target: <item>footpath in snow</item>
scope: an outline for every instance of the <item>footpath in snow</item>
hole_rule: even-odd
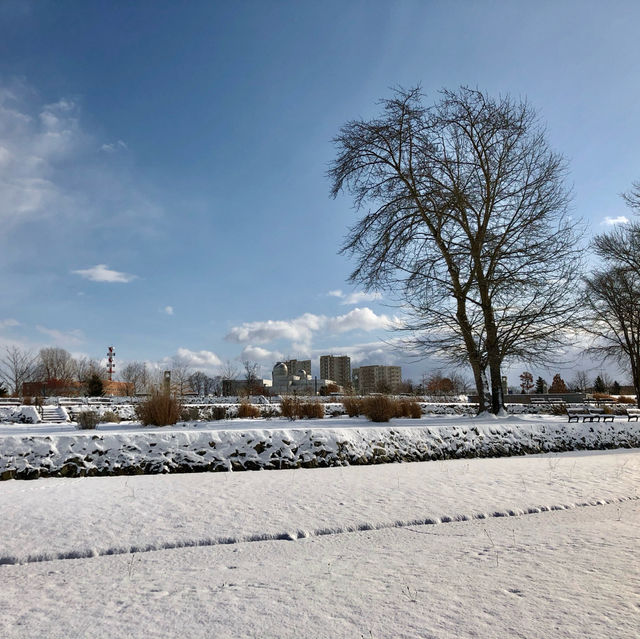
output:
[[[295,539],[349,531],[521,515],[553,509],[562,509],[638,500],[640,487],[640,451],[587,452],[492,459],[475,459],[323,469],[303,469],[272,472],[181,474],[154,476],[39,479],[31,482],[11,481],[0,483],[0,564],[136,552],[188,546],[213,545],[271,539]]]

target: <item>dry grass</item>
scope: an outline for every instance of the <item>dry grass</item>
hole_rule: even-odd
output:
[[[84,430],[91,429],[95,429],[98,424],[101,420],[97,412],[93,411],[83,411],[77,414],[77,420],[78,428]]]
[[[311,402],[300,403],[300,415],[302,418],[315,419],[323,419],[325,415],[324,404],[314,401],[309,401]]]
[[[395,401],[384,395],[366,397],[363,401],[362,413],[371,421],[376,422],[389,422],[390,419],[396,416],[397,406]]]
[[[248,402],[244,401],[239,404],[238,410],[238,418],[256,418],[261,416],[260,408]]]
[[[164,426],[176,424],[181,415],[181,403],[177,397],[168,393],[156,390],[152,390],[149,396],[135,408],[138,417],[144,425]]]
[[[357,398],[349,397],[345,397],[342,402],[346,412],[349,417],[357,417],[362,413],[363,405],[362,407],[363,400]]]
[[[621,404],[636,404],[636,400],[634,398],[627,396],[619,396],[617,402]]]

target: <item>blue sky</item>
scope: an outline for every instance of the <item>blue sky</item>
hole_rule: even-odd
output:
[[[120,359],[157,361],[175,356],[214,373],[221,360],[247,357],[260,362],[266,375],[277,358],[313,356],[315,373],[320,352],[350,353],[358,363],[401,363],[413,379],[438,362],[410,363],[382,341],[394,338],[386,329],[400,312],[379,299],[366,298],[345,283],[353,264],[336,253],[354,216],[348,198],[330,199],[326,170],[335,153],[331,140],[347,120],[376,114],[376,101],[390,94],[390,87],[421,85],[428,99],[437,99],[437,90],[467,84],[487,91],[527,98],[547,124],[549,140],[569,161],[574,211],[589,223],[591,234],[607,228],[605,220],[630,214],[618,196],[640,177],[638,2],[268,2],[8,2],[0,3],[0,287],[0,344],[16,343],[33,349],[52,344],[99,359],[113,343]]]

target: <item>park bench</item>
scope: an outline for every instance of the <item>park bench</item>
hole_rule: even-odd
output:
[[[640,416],[640,409],[636,408],[628,408],[624,410],[628,418],[628,421],[634,420],[637,421]]]
[[[596,421],[600,422],[601,420],[604,422],[609,421],[613,422],[614,418],[614,414],[605,414],[604,409],[600,409],[587,406],[584,406],[579,408],[567,409],[567,412],[569,423],[574,421],[578,423],[581,417],[584,424],[587,421],[592,422]]]

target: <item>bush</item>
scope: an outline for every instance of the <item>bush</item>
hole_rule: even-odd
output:
[[[300,400],[294,397],[284,397],[281,401],[281,415],[293,421],[297,419],[300,415]]]
[[[594,393],[593,394],[593,399],[597,401],[615,401],[615,398],[610,395],[611,394],[603,393],[596,392]]]
[[[107,423],[120,423],[121,419],[119,415],[112,411],[105,411],[100,417],[100,422]]]
[[[165,392],[161,392],[157,390],[153,390],[149,396],[136,407],[136,413],[138,417],[144,425],[152,425],[157,426],[174,425],[180,419],[181,413],[181,405],[179,399],[175,396]]]
[[[346,412],[349,417],[358,417],[363,412],[362,408],[362,401],[361,399],[351,397],[351,398],[343,398],[343,404]]]
[[[23,399],[23,405],[27,405],[28,406],[32,405],[32,397],[28,396],[25,396]]]
[[[280,416],[278,411],[275,407],[268,405],[269,406],[264,406],[261,410],[261,414],[263,418],[269,419],[272,418]]]
[[[248,402],[244,401],[239,404],[238,410],[238,418],[256,418],[261,416],[261,412],[259,407],[253,405]]]
[[[367,397],[363,402],[362,412],[370,421],[377,422],[388,422],[396,413],[396,402],[384,395]]]
[[[182,409],[180,419],[182,421],[195,421],[200,419],[200,412],[198,408],[191,406],[193,407],[187,407]]]
[[[299,413],[301,417],[311,419],[323,419],[325,415],[324,404],[314,401],[309,402],[301,403],[299,407]]]
[[[223,406],[213,406],[208,413],[207,418],[213,420],[221,420],[226,419],[227,415],[227,407]]]
[[[619,402],[617,403],[628,404],[636,404],[636,400],[634,398],[626,396],[619,396],[617,401]]]
[[[94,411],[83,411],[78,414],[77,419],[78,428],[83,430],[88,429],[95,429],[100,420],[99,414]]]
[[[420,419],[422,416],[422,409],[419,403],[415,399],[407,402],[409,406],[409,417],[413,419]]]

